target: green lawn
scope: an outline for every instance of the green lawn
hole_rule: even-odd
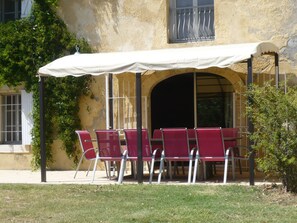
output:
[[[106,185],[102,186],[92,185],[35,185],[1,184],[0,189],[0,222],[230,222],[297,222],[297,196],[283,192],[276,188],[271,188],[229,185],[225,186],[193,185]]]

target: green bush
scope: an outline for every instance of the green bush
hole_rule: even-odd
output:
[[[285,93],[284,88],[277,88],[267,83],[262,86],[253,85],[248,92],[248,97],[250,98],[250,102],[248,106],[248,114],[254,126],[254,131],[251,135],[251,139],[254,143],[253,147],[256,151],[263,150],[263,156],[257,159],[260,168],[267,174],[275,174],[280,177],[287,191],[297,192],[297,87],[287,87],[287,92]]]

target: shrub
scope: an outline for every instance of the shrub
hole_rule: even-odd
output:
[[[257,151],[261,150],[265,152],[262,157],[257,159],[259,167],[262,170],[267,174],[275,174],[281,178],[283,185],[287,191],[297,192],[297,87],[288,87],[286,92],[281,88],[276,88],[267,83],[262,86],[253,85],[248,92],[248,96],[250,100],[247,111],[250,118],[254,126],[254,131],[251,135],[251,139],[254,143],[253,148]]]

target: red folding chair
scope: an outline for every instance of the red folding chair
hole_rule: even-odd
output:
[[[122,153],[121,148],[119,134],[117,130],[95,130],[98,146],[98,159],[95,159],[97,163],[97,160],[106,161],[112,162],[112,161],[116,162],[120,162],[120,170],[118,174],[118,183],[122,183],[123,181],[124,172],[126,164],[127,156],[127,152],[125,149]],[[95,165],[93,176],[93,181],[95,174],[96,166]]]
[[[162,150],[163,150],[162,133],[160,129],[155,129],[153,132],[152,140],[153,139],[154,139],[158,140],[157,144],[155,141],[155,143],[151,143],[152,147],[152,152],[153,152],[157,149],[156,155],[155,158],[159,160],[160,160]]]
[[[193,178],[193,184],[196,180],[197,170],[199,176],[199,167],[198,162],[201,161],[203,165],[204,175],[204,180],[206,177],[206,162],[225,162],[224,169],[224,177],[223,182],[226,183],[227,181],[228,162],[231,157],[233,179],[235,179],[235,168],[233,152],[230,146],[226,151],[223,139],[222,130],[219,126],[218,128],[199,128],[195,129],[196,137],[197,150]],[[230,152],[230,157],[229,155]]]
[[[79,139],[80,144],[82,151],[82,155],[80,159],[75,173],[74,178],[76,178],[77,173],[81,164],[83,159],[89,160],[90,162],[86,176],[87,175],[88,175],[92,162],[98,158],[96,154],[97,153],[96,150],[93,145],[90,133],[86,130],[77,130],[75,131]]]
[[[156,158],[156,153],[157,153],[159,149],[157,147],[152,153],[152,149],[148,131],[147,129],[142,129],[142,158],[144,162],[148,162],[150,164],[149,166],[150,172],[149,183],[153,182],[152,181],[154,170],[154,166]],[[127,150],[127,159],[133,161],[131,162],[136,162],[138,159],[138,140],[137,129],[124,129],[125,138],[126,142]],[[136,172],[135,170],[134,173]]]
[[[164,161],[167,161],[169,164],[169,171],[170,179],[172,179],[171,166],[171,162],[180,161],[188,161],[189,163],[188,176],[188,182],[189,184],[191,180],[192,170],[193,155],[194,151],[192,149],[190,153],[187,130],[186,128],[163,128],[165,129],[161,129],[162,133],[163,143],[163,149],[160,162],[160,170],[158,178],[158,183],[162,182],[161,181],[161,176],[163,172]]]
[[[189,129],[188,130],[188,138],[191,139],[195,139],[196,135],[195,137],[195,129],[191,128]],[[189,143],[190,149],[196,148],[196,141],[190,141]]]
[[[224,140],[225,149],[226,149],[230,147],[234,148],[233,149],[234,157],[235,160],[238,160],[239,170],[240,170],[240,174],[242,174],[242,171],[240,159],[244,159],[243,158],[240,154],[240,152],[237,141],[238,136],[239,132],[239,129],[237,128],[222,128],[223,137],[226,138],[234,138],[231,140]]]

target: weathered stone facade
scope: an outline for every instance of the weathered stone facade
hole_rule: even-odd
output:
[[[297,3],[293,0],[279,1],[275,0],[253,1],[243,0],[239,1],[229,0],[214,0],[215,36],[214,41],[204,41],[184,43],[168,43],[168,30],[169,0],[109,0],[103,1],[71,0],[61,0],[59,6],[58,13],[68,26],[69,30],[81,38],[85,38],[96,52],[109,52],[126,51],[198,46],[241,43],[265,41],[270,41],[276,44],[280,50],[280,68],[281,80],[283,74],[297,74],[296,58],[297,14],[296,16]],[[216,74],[225,78],[232,83],[235,93],[235,125],[242,128],[247,125],[243,115],[245,110],[244,92],[246,80],[246,64],[239,64],[226,69],[213,68],[204,70],[196,70],[192,69],[157,72],[149,72],[142,76],[142,95],[147,98],[145,109],[147,113],[146,120],[143,125],[151,130],[151,107],[150,98],[153,88],[162,81],[175,75],[192,72],[203,72]],[[90,130],[97,128],[105,128],[106,119],[105,108],[105,78],[98,76],[92,84],[96,100],[82,99],[81,106],[81,117],[83,121],[83,127]],[[121,97],[135,97],[135,77],[132,73],[128,75],[119,75],[114,77],[114,95]],[[255,81],[261,82],[273,78],[274,72],[273,58],[266,57],[255,60],[254,67]],[[115,118],[120,115],[115,107]],[[130,123],[129,127],[134,126],[135,123]]]
[[[169,43],[168,39],[169,9],[169,0],[59,0],[58,13],[71,32],[75,33],[77,37],[86,39],[95,52],[109,52],[143,50],[183,47],[202,46],[267,41],[271,41],[280,48],[280,72],[282,80],[284,74],[297,74],[297,13],[297,2],[293,0],[263,0],[259,1],[239,0],[214,0],[214,15],[215,39],[211,41],[205,41],[182,43]],[[145,107],[146,114],[145,127],[151,128],[151,92],[157,84],[170,77],[180,74],[192,72],[203,73],[212,73],[226,78],[233,86],[235,94],[234,117],[235,126],[243,128],[247,124],[244,115],[245,102],[243,93],[245,89],[247,68],[246,64],[238,64],[226,69],[213,68],[202,70],[187,69],[183,70],[174,70],[159,72],[148,72],[142,76],[142,95],[147,99]],[[92,83],[93,98],[82,98],[80,114],[83,128],[89,130],[106,128],[106,101],[105,76],[95,77]],[[114,95],[121,97],[135,97],[134,74],[114,76]],[[254,67],[255,81],[260,82],[273,78],[274,70],[273,58],[265,57],[255,60]],[[55,142],[54,162],[52,166],[53,169],[68,169],[73,167],[72,163],[68,161],[59,149],[59,142]],[[125,108],[130,109],[131,105]],[[115,117],[120,115],[115,113]]]

